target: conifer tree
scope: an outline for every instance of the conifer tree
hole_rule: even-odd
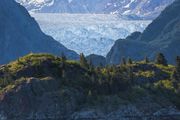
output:
[[[163,66],[168,66],[167,61],[165,57],[162,53],[158,53],[156,57],[156,64],[165,65]]]
[[[62,63],[61,66],[63,69],[64,71],[66,62],[67,59],[64,53],[62,51],[61,56]]]
[[[90,67],[93,66],[92,59],[90,57],[90,61],[89,59],[88,63]]]
[[[66,76],[66,70],[65,72],[66,65],[66,61],[67,59],[64,53],[62,51],[61,56],[61,61],[60,68],[61,66],[60,73],[63,78],[67,77]]]
[[[126,60],[123,56],[121,60],[121,65],[126,65]]]
[[[65,63],[67,59],[64,53],[62,51],[61,56],[62,62]]]
[[[101,67],[101,69],[104,65],[100,62],[99,67]]]
[[[172,78],[174,88],[178,89],[178,82],[180,82],[180,56],[177,56],[176,59],[176,67],[171,77],[171,80]]]
[[[131,84],[136,84],[134,82],[134,78],[133,69],[130,67],[128,70],[128,75],[129,79],[131,82]]]
[[[176,59],[176,71],[175,69],[176,73],[176,78],[179,82],[180,80],[180,56],[177,56]]]
[[[149,63],[149,60],[147,56],[146,56],[144,61],[145,61],[146,64]]]
[[[128,64],[133,64],[132,59],[130,57],[128,60]]]
[[[174,88],[177,89],[178,89],[178,79],[177,74],[175,69],[172,75],[171,74],[171,78]]]
[[[89,70],[90,72],[94,72],[95,71],[94,66],[92,62],[92,59],[90,59],[89,62]]]
[[[80,56],[80,64],[83,68],[88,69],[89,67],[89,65],[83,53],[81,53]]]

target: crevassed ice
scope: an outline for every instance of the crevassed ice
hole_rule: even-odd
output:
[[[104,14],[59,14],[41,13],[38,13],[34,14],[30,14],[37,20],[40,25],[40,26],[45,33],[52,36],[55,39],[64,45],[68,48],[73,50],[77,52],[78,53],[82,53],[82,52],[86,55],[92,54],[96,54],[106,56],[106,55],[110,50],[116,40],[118,39],[127,37],[130,33],[137,31],[141,31],[142,32],[145,28],[151,21],[133,21],[123,20],[116,15]]]

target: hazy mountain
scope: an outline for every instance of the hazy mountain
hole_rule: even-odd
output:
[[[65,13],[105,13],[118,14],[122,16],[126,16],[131,19],[137,19],[141,18],[146,19],[152,19],[158,16],[161,11],[168,5],[174,1],[175,0],[16,0],[19,2],[23,5],[30,11],[36,12]]]
[[[56,41],[51,37],[44,34],[41,30],[39,26],[34,19],[29,14],[26,9],[17,3],[13,0],[1,0],[0,3],[0,54],[0,63],[6,63],[19,57],[29,53],[32,52],[36,53],[43,52],[51,53],[56,55],[60,55],[63,51],[69,58],[76,59],[78,55],[74,52],[66,48],[58,42]]]
[[[163,52],[171,64],[172,63],[174,62],[174,58],[178,55],[180,55],[180,36],[179,38],[180,32],[180,1],[176,0],[173,4],[168,7],[162,12],[160,16],[151,23],[142,34],[138,34],[135,38],[131,37],[130,36],[130,40],[129,37],[125,40],[118,40],[112,48],[110,52],[108,53],[107,57],[107,61],[112,64],[112,62],[116,64],[120,62],[121,57],[130,57],[136,59],[141,59],[146,56],[148,56],[152,59],[154,58],[157,52]],[[131,35],[135,37],[135,34]]]

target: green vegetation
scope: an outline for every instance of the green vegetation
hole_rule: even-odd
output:
[[[166,66],[168,65],[167,62],[167,60],[166,60],[164,55],[162,53],[158,53],[156,59],[156,64],[158,64]]]
[[[177,63],[176,67],[170,65],[158,64],[150,63],[147,59],[141,62],[137,62],[133,61],[129,58],[127,64],[124,58],[123,61],[123,65],[113,66],[99,67],[95,67],[89,64],[82,53],[80,57],[80,61],[66,60],[66,57],[63,55],[60,57],[53,56],[48,54],[30,54],[19,59],[4,66],[0,67],[0,90],[6,90],[11,89],[23,81],[27,78],[32,77],[43,79],[47,77],[51,77],[58,80],[61,88],[77,88],[82,90],[86,94],[87,98],[87,103],[92,105],[97,104],[101,104],[101,102],[105,102],[103,99],[110,95],[113,98],[117,98],[116,100],[112,100],[114,104],[123,104],[131,102],[136,102],[143,98],[147,96],[155,97],[157,101],[161,101],[165,97],[167,101],[174,102],[176,106],[180,107],[180,103],[178,102],[180,99],[180,91],[179,70],[179,58],[177,59]]]
[[[126,60],[123,56],[120,63],[122,64],[120,65],[126,65]]]
[[[145,57],[145,60],[144,60],[146,64],[150,62],[148,58],[149,57]]]
[[[128,64],[133,64],[133,62],[131,58],[128,59]]]
[[[135,74],[138,76],[146,77],[147,78],[154,77],[155,75],[154,71],[139,71]]]
[[[86,69],[90,68],[89,67],[88,61],[86,59],[83,53],[81,53],[80,56],[80,63],[81,67],[85,68]]]
[[[173,74],[173,79],[177,81],[180,81],[180,56],[177,56],[176,61],[176,68]]]

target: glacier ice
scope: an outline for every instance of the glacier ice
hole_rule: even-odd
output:
[[[82,52],[86,55],[92,54],[96,54],[106,56],[106,55],[114,44],[115,40],[126,37],[131,33],[136,31],[140,31],[142,32],[145,28],[151,21],[129,20],[124,20],[120,18],[116,15],[108,14],[66,14],[44,13],[32,13],[31,15],[37,20],[42,30],[47,34],[52,36],[53,37],[68,48],[73,50],[77,52],[78,53],[82,53]]]

